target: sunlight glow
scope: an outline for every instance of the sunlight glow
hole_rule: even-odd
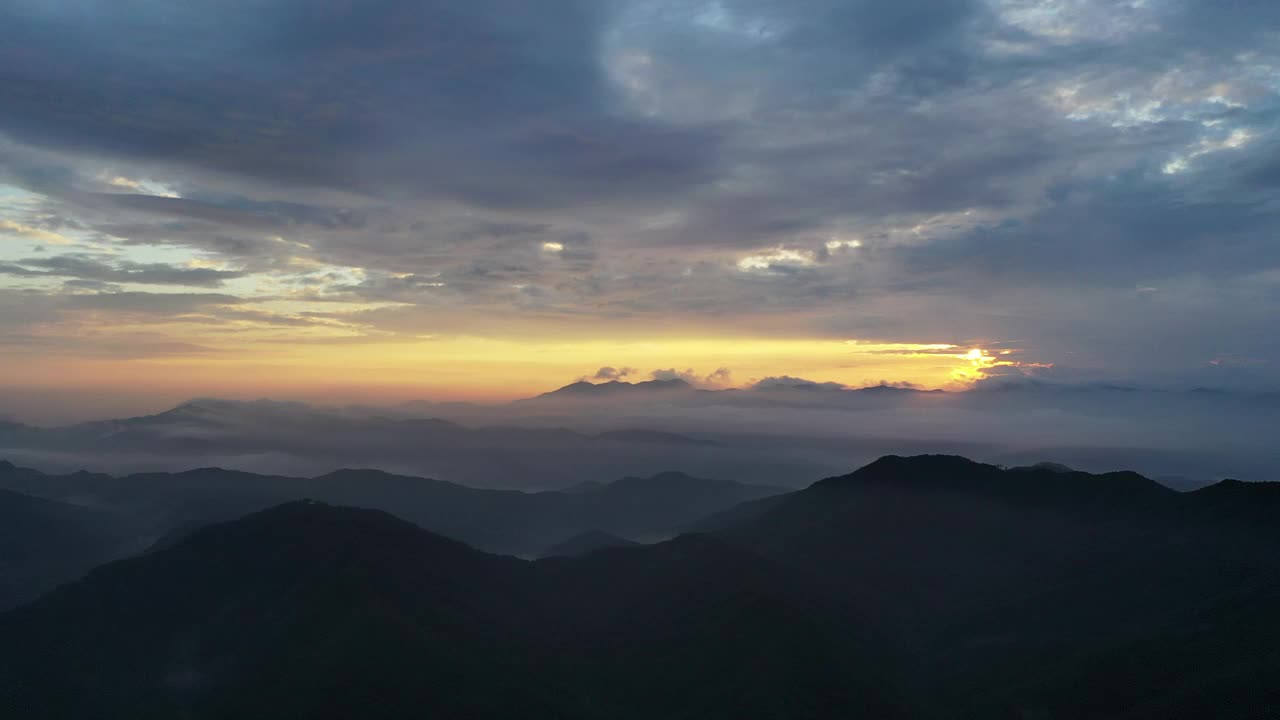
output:
[[[312,318],[303,309],[274,304],[228,307],[228,325],[211,329],[196,320],[164,324],[125,324],[100,330],[96,354],[88,357],[69,340],[51,339],[39,355],[10,358],[11,379],[35,387],[65,385],[68,377],[93,377],[97,385],[152,394],[225,394],[233,396],[325,397],[334,400],[423,397],[485,401],[509,400],[551,390],[605,366],[641,368],[640,381],[652,370],[672,367],[687,368],[700,378],[728,369],[717,381],[723,386],[746,386],[766,377],[787,375],[860,387],[899,381],[926,388],[959,389],[981,376],[983,368],[1014,363],[993,358],[980,349],[954,353],[946,344],[832,340],[723,337],[552,340],[516,340],[459,335],[411,339],[371,337],[338,318]],[[146,352],[160,331],[183,338],[183,344]],[[55,349],[65,342],[66,355]]]

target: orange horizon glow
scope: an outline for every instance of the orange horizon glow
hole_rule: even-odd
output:
[[[6,385],[18,385],[26,389],[55,388],[65,391],[80,387],[166,398],[207,396],[381,402],[421,399],[448,401],[501,402],[544,392],[593,375],[599,367],[634,368],[627,381],[647,380],[654,370],[670,369],[691,375],[710,387],[743,387],[763,378],[783,375],[860,387],[884,383],[907,383],[927,389],[963,389],[993,366],[1015,364],[983,350],[940,343],[907,343],[817,339],[741,338],[704,339],[678,338],[623,340],[519,340],[458,336],[411,341],[308,345],[247,342],[238,347],[209,353],[135,358],[69,356],[11,358]],[[731,374],[706,379],[722,367]]]

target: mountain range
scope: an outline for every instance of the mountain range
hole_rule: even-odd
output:
[[[208,467],[180,473],[146,473],[119,477],[83,472],[66,475],[50,475],[0,462],[0,519],[9,520],[0,536],[12,539],[0,547],[11,568],[0,577],[0,609],[78,577],[94,565],[135,552],[153,543],[170,543],[202,525],[228,520],[281,503],[306,498],[349,506],[387,510],[429,529],[487,551],[536,557],[552,546],[591,530],[649,542],[671,537],[708,515],[745,501],[785,492],[782,488],[695,477],[670,471],[647,478],[625,477],[612,482],[583,484],[571,492],[536,492],[478,489],[430,479],[396,475],[374,470],[341,470],[313,478],[259,475]]]
[[[154,471],[178,472],[199,464],[270,474],[317,475],[336,467],[372,467],[399,474],[424,475],[474,487],[528,490],[554,490],[591,478],[658,473],[674,467],[696,474],[730,476],[756,483],[796,482],[821,471],[825,464],[799,455],[788,457],[734,441],[724,443],[701,432],[683,433],[650,429],[663,425],[642,420],[605,423],[597,429],[573,430],[535,411],[533,418],[486,410],[481,417],[470,417],[476,408],[403,406],[398,408],[322,407],[295,402],[196,399],[156,414],[47,428],[0,422],[0,456],[57,473],[92,467],[120,474]],[[420,413],[458,411],[469,424]]]
[[[1050,466],[1003,468],[951,456],[888,457],[841,476],[721,514],[709,530],[650,545],[608,548],[530,562],[480,552],[381,512],[300,500],[196,531],[141,556],[113,563],[0,618],[0,692],[23,718],[259,717],[836,718],[1268,718],[1279,708],[1280,536],[1273,521],[1280,497],[1276,484],[1225,481],[1195,492],[1177,492],[1132,472],[1091,474]]]
[[[368,467],[403,475],[426,476],[475,487],[554,491],[590,479],[654,474],[674,467],[695,475],[798,488],[818,477],[838,474],[887,454],[950,453],[1006,465],[1024,465],[1046,458],[1095,472],[1125,466],[1187,490],[1227,477],[1257,480],[1280,479],[1280,460],[1268,429],[1280,422],[1280,394],[1033,383],[991,384],[965,392],[930,391],[885,385],[856,388],[776,376],[743,388],[707,389],[680,380],[577,382],[537,396],[498,404],[412,401],[390,406],[322,406],[290,401],[195,399],[153,414],[45,428],[0,421],[0,457],[50,472],[70,472],[85,467],[120,474],[214,466],[272,475],[315,476],[339,467]]]

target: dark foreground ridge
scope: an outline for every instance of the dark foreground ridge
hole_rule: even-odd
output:
[[[385,513],[298,501],[203,530],[171,548],[110,565],[24,609],[0,617],[0,693],[19,718],[326,717],[638,718],[655,716],[776,717],[793,707],[815,718],[855,706],[876,711],[881,692],[849,679],[873,674],[848,647],[830,644],[822,635],[825,611],[766,561],[713,538],[696,535],[596,562],[553,561],[546,565],[489,555],[416,528]]]
[[[1175,493],[1129,472],[1094,475],[1047,467],[1005,469],[945,456],[882,459],[848,475],[720,517],[716,530],[654,545],[598,549],[581,557],[526,561],[483,553],[378,511],[296,501],[196,532],[166,548],[106,566],[30,605],[0,616],[0,701],[21,718],[439,717],[532,718],[1267,718],[1280,706],[1280,533],[1272,521],[1280,501],[1276,486],[1227,482],[1193,493]]]

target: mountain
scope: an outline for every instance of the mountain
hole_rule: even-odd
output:
[[[314,476],[336,467],[372,467],[400,474],[432,477],[471,486],[529,490],[558,489],[586,479],[630,474],[649,475],[673,467],[698,475],[798,488],[814,478],[840,474],[886,454],[953,453],[1016,467],[1049,460],[1091,472],[1125,466],[1187,490],[1227,477],[1255,480],[1280,479],[1280,464],[1269,429],[1280,423],[1280,395],[1190,392],[1081,385],[1030,385],[959,392],[928,391],[882,384],[861,388],[776,376],[739,389],[703,390],[678,380],[573,384],[536,397],[496,405],[412,402],[391,406],[322,406],[291,402],[196,399],[156,414],[47,428],[0,423],[0,456],[58,473],[88,467],[117,474],[149,470],[177,471],[198,466],[228,467],[266,474]]]
[[[200,531],[170,548],[109,565],[27,607],[0,617],[0,697],[16,718],[422,717],[620,719],[663,717],[736,718],[826,718],[853,708],[876,717],[901,717],[869,649],[822,630],[841,615],[813,600],[802,581],[761,559],[706,536],[690,536],[659,545],[535,563],[480,553],[379,512],[298,501]]]
[[[768,507],[717,533],[726,540],[822,581],[858,615],[876,618],[898,647],[908,649],[904,682],[917,682],[917,694],[927,706],[921,717],[1046,717],[1051,718],[1264,717],[1263,709],[1279,707],[1269,678],[1280,669],[1280,655],[1259,650],[1280,637],[1280,535],[1274,523],[1280,500],[1275,484],[1226,482],[1193,493],[1179,493],[1134,473],[1091,474],[1044,467],[1006,469],[949,456],[885,457],[853,473],[820,481],[806,490],[764,502]]]
[[[542,553],[541,557],[579,557],[599,550],[637,546],[635,542],[601,531],[588,531],[574,536],[549,548]]]
[[[110,565],[32,605],[0,619],[0,689],[21,718],[298,717],[369,717],[380,707],[398,707],[397,715],[413,707],[425,715],[461,716],[489,704],[487,716],[553,717],[551,693],[520,657],[516,635],[505,626],[520,610],[510,601],[527,582],[524,562],[486,555],[376,511],[333,508],[301,501],[200,531],[171,548]],[[493,652],[498,643],[513,650],[510,654]],[[483,678],[503,676],[500,684]]]
[[[140,544],[118,517],[106,512],[28,496],[0,489],[0,611],[30,600],[60,583],[78,578],[97,565],[141,549]]]
[[[294,402],[195,399],[157,414],[45,428],[0,424],[0,447],[12,460],[60,471],[89,466],[120,474],[145,469],[177,472],[194,466],[233,467],[266,474],[317,475],[335,467],[374,467],[403,474],[431,476],[475,487],[529,490],[557,489],[589,477],[608,477],[624,473],[652,474],[670,467],[688,468],[699,473],[735,477],[754,482],[774,482],[775,478],[809,479],[816,473],[811,461],[774,458],[767,450],[726,446],[697,432],[692,435],[649,429],[643,417],[577,430],[566,429],[575,417],[545,417],[535,408],[536,419],[494,409],[465,424],[441,418],[412,416],[417,406],[394,408],[320,407]],[[655,381],[657,388],[638,383],[636,393],[664,398],[683,381]],[[430,411],[451,409],[431,406]]]
[[[656,394],[677,393],[693,391],[693,386],[686,381],[678,379],[641,381],[636,383],[614,380],[601,383],[593,383],[586,381],[578,381],[520,402],[556,399],[578,400],[617,397],[636,397]]]
[[[127,521],[134,536],[170,541],[206,524],[228,520],[280,503],[308,497],[341,505],[388,510],[431,530],[489,551],[533,557],[568,537],[593,529],[646,540],[669,538],[702,517],[746,501],[781,493],[783,489],[665,472],[650,478],[629,477],[610,483],[593,483],[571,492],[527,492],[470,488],[446,482],[369,470],[341,470],[313,478],[260,475],[208,467],[179,473],[145,473],[116,478],[99,474],[48,475],[7,464],[0,467],[0,488],[97,507]],[[123,556],[96,556],[98,562]]]
[[[672,718],[719,717],[1121,720],[1216,718],[1258,720],[1276,715],[1280,636],[1280,485],[1229,481],[1183,494],[1132,472],[1093,474],[1051,466],[1004,468],[953,456],[883,457],[849,474],[824,479],[803,490],[753,501],[713,517],[710,530],[659,543],[528,562],[483,554],[380,513],[298,501],[197,532],[141,557],[112,564],[0,618],[0,697],[24,717],[400,717],[411,713],[452,717]],[[622,480],[573,495],[586,497],[689,482],[675,475]]]

